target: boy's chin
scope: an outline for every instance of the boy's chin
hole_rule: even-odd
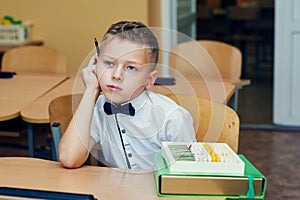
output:
[[[128,95],[125,97],[123,96],[125,95],[117,92],[116,93],[112,92],[108,92],[108,93],[103,91],[104,96],[105,94],[106,100],[106,101],[111,102],[115,104],[121,104],[132,100],[139,96],[139,95],[143,93],[144,90],[136,90],[132,95]]]
[[[131,100],[130,98],[122,98],[115,96],[115,97],[110,95],[106,95],[104,94],[106,98],[106,101],[116,104],[121,104],[125,102],[127,102]]]

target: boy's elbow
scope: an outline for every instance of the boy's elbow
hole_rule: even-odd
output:
[[[64,153],[60,153],[59,155],[59,159],[62,165],[66,168],[72,169],[81,167],[82,164],[78,162],[79,161],[71,156],[65,155]]]

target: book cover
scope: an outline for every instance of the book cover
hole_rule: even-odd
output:
[[[242,155],[238,155],[245,164],[245,171],[243,175],[235,176],[229,174],[219,175],[214,174],[212,175],[196,173],[170,173],[168,166],[166,162],[160,154],[156,154],[155,159],[156,175],[157,191],[159,196],[176,196],[180,197],[185,196],[218,197],[234,198],[242,198],[263,199],[265,194],[266,186],[267,179]]]

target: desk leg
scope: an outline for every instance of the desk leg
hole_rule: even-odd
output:
[[[33,124],[29,123],[28,124],[28,131],[27,129],[28,135],[28,156],[30,157],[34,157],[35,143],[34,129]]]
[[[242,88],[241,86],[237,86],[233,95],[229,100],[228,104],[233,110],[237,112],[238,108],[238,91]]]
[[[242,79],[246,77],[246,73],[247,71],[246,69],[248,65],[247,62],[247,46],[246,41],[241,41],[240,44],[240,49],[242,53],[242,62],[241,77]]]

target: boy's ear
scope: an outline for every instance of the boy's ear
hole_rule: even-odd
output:
[[[146,86],[147,87],[145,88],[149,90],[154,84],[158,76],[158,72],[156,70],[152,71],[149,75],[148,82]]]

